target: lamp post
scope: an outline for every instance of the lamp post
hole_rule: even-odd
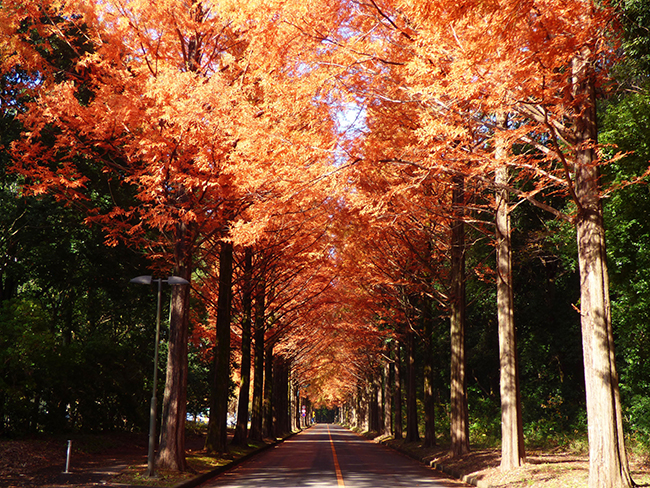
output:
[[[155,280],[158,285],[156,323],[156,331],[154,349],[154,364],[152,394],[150,406],[149,443],[148,448],[148,469],[147,474],[149,478],[155,476],[155,462],[154,457],[156,429],[157,395],[158,367],[160,328],[162,282],[172,285],[185,285],[190,283],[183,278],[175,276],[171,276],[166,279],[159,278],[155,279],[149,275],[143,275],[130,280],[131,283],[149,285]]]

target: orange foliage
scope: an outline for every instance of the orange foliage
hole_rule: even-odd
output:
[[[520,198],[534,200],[551,186],[572,194],[572,158],[579,145],[571,122],[582,112],[584,99],[572,93],[567,69],[577,51],[594,60],[598,88],[603,89],[615,47],[610,32],[612,12],[581,0],[502,0],[449,2],[438,0],[388,0],[369,3],[283,0],[205,2],[56,0],[28,1],[6,0],[0,8],[0,58],[5,70],[19,65],[38,74],[31,85],[35,96],[22,120],[26,133],[14,146],[15,169],[26,178],[25,190],[37,195],[49,192],[87,211],[89,221],[105,226],[108,244],[123,240],[147,251],[161,269],[171,268],[175,227],[180,221],[190,228],[195,268],[194,287],[208,309],[208,325],[216,314],[219,242],[232,240],[237,251],[249,246],[256,250],[256,273],[269,283],[267,338],[294,361],[296,381],[311,384],[313,397],[338,403],[372,365],[388,332],[408,319],[410,295],[445,302],[449,226],[451,221],[449,184],[455,174],[467,178],[468,200],[479,214],[492,206],[492,174],[500,163],[518,169],[517,177],[533,186],[527,193],[510,186]],[[56,48],[55,39],[68,46],[73,59],[63,73],[48,53]],[[505,163],[494,158],[495,137],[528,150],[511,152]],[[511,117],[507,130],[499,130],[492,119],[498,111]],[[40,33],[43,43],[38,50],[21,25]],[[210,336],[210,327],[196,329],[195,341]],[[235,276],[235,295],[242,286]]]

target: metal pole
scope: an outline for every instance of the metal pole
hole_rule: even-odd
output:
[[[157,310],[156,321],[156,332],[154,348],[154,367],[153,378],[152,395],[150,409],[149,443],[148,450],[148,477],[155,477],[155,460],[154,455],[156,439],[156,424],[157,402],[158,361],[159,349],[160,328],[162,279],[157,279],[158,285]]]
[[[72,440],[68,440],[67,454],[66,457],[66,464],[65,473],[68,474],[69,472],[69,466],[70,462],[71,450]]]

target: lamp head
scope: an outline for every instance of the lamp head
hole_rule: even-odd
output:
[[[183,278],[176,276],[169,276],[165,281],[171,285],[185,285],[190,283],[189,281]]]
[[[130,284],[131,283],[146,285],[150,285],[152,282],[152,276],[148,275],[143,275],[134,278],[130,280]]]

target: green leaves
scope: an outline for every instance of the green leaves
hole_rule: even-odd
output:
[[[650,344],[650,296],[648,292],[650,288],[650,193],[646,182],[617,189],[604,202],[611,289],[612,314],[619,364],[621,396],[626,420],[631,433],[646,446],[650,443],[650,418],[647,413],[650,394],[650,384],[647,379]],[[650,91],[640,90],[609,101],[602,109],[600,138],[603,143],[611,145],[605,155],[610,155],[617,151],[626,152],[626,156],[605,166],[604,178],[615,186],[644,174],[650,163]],[[645,70],[646,79],[650,64],[644,64],[642,50],[647,50],[646,55],[650,55],[650,44],[647,31],[644,38],[639,38],[634,45],[626,45],[631,55],[638,48],[635,69]],[[629,8],[627,21],[631,21],[634,8],[642,15],[650,15],[650,10],[645,2],[630,0],[627,4]]]

